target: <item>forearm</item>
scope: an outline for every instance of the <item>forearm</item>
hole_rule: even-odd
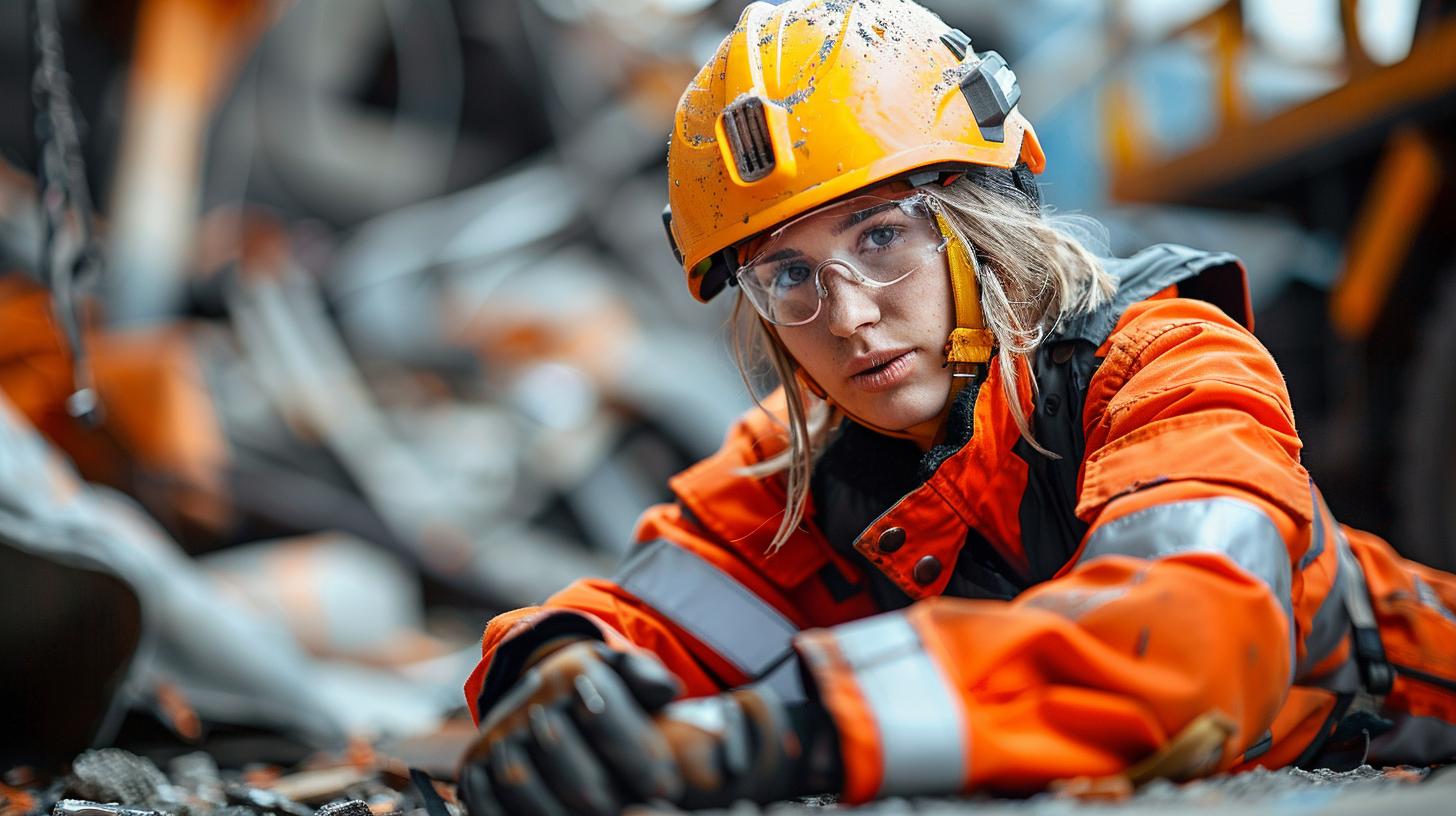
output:
[[[982,788],[1011,793],[1032,793],[1058,778],[1120,773],[1161,748],[1182,729],[1206,712],[1222,711],[1236,726],[1213,766],[1227,767],[1268,728],[1288,687],[1288,641],[1281,610],[1266,587],[1220,557],[1200,553],[1156,561],[1111,556],[1036,588],[1012,603],[935,598],[888,616],[801,635],[797,643],[822,699],[839,728],[847,801],[859,802],[886,795],[948,793]]]
[[[465,684],[465,695],[477,722],[528,665],[550,653],[546,646],[559,639],[571,640],[583,638],[602,640],[615,649],[640,649],[653,653],[683,684],[685,696],[694,697],[717,693],[743,678],[736,677],[733,669],[702,644],[664,619],[658,612],[613,583],[602,579],[581,579],[550,599],[542,606],[512,611],[493,618],[482,639],[482,658]]]

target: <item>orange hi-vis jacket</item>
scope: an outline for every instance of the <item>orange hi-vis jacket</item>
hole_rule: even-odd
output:
[[[1039,388],[1022,394],[1038,443],[1062,456],[1046,457],[1020,438],[994,365],[983,387],[961,392],[947,425],[970,439],[921,454],[912,445],[847,424],[816,464],[808,522],[776,553],[766,551],[786,502],[780,480],[743,476],[740,470],[784,450],[784,431],[761,411],[752,411],[730,430],[721,451],[671,480],[677,503],[648,509],[638,528],[639,545],[613,580],[582,579],[545,602],[493,618],[484,635],[482,660],[465,687],[477,719],[517,677],[528,654],[547,639],[574,633],[653,651],[696,697],[759,681],[792,698],[812,694],[830,712],[840,738],[848,803],[896,794],[1035,791],[1058,779],[1119,775],[1162,750],[1191,724],[1216,712],[1227,734],[1198,772],[1325,762],[1350,743],[1372,763],[1431,763],[1456,753],[1456,578],[1400,558],[1384,540],[1337,524],[1299,459],[1301,445],[1283,380],[1271,357],[1251,334],[1243,269],[1235,258],[1163,244],[1109,265],[1120,291],[1110,307],[1058,327],[1027,366]]]

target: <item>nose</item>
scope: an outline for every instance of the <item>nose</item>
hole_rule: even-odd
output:
[[[880,318],[880,311],[872,289],[856,282],[853,272],[840,263],[830,263],[820,271],[818,281],[825,319],[830,332],[840,337],[850,337],[862,328],[875,324]]]

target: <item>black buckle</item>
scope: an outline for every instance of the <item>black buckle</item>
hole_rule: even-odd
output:
[[[1368,693],[1378,696],[1389,693],[1393,685],[1393,670],[1386,657],[1378,628],[1353,627],[1352,641],[1358,667],[1364,687]]]

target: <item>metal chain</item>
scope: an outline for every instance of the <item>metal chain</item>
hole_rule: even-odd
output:
[[[95,232],[93,211],[80,146],[79,114],[73,103],[65,63],[58,16],[54,0],[30,0],[35,62],[31,85],[35,135],[38,143],[37,180],[43,232],[37,271],[42,282],[50,289],[54,316],[62,328],[70,345],[75,389],[65,403],[69,414],[93,426],[100,423],[100,407],[81,329],[77,290],[100,274],[102,256]]]

